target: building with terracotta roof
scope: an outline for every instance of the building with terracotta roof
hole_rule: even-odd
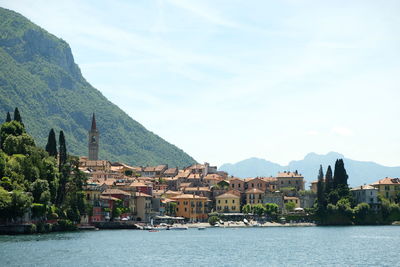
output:
[[[168,168],[163,174],[164,177],[175,177],[178,173],[179,169],[177,167],[175,168]]]
[[[152,196],[141,192],[136,192],[134,193],[134,197],[130,202],[130,207],[132,211],[132,214],[135,220],[138,221],[146,222],[150,221],[150,217],[152,216]]]
[[[240,212],[240,204],[241,200],[240,195],[235,194],[228,192],[226,193],[215,197],[216,203],[216,210],[217,212],[226,213],[236,213]]]
[[[400,191],[400,178],[394,178],[386,177],[376,182],[371,184],[371,186],[377,189],[378,189],[378,194],[390,200],[391,201],[395,201],[397,195]]]
[[[141,176],[152,177],[159,177],[163,176],[163,173],[168,169],[168,165],[159,165],[157,166],[152,166],[144,167],[141,173]]]
[[[252,205],[257,204],[261,204],[263,203],[264,193],[263,191],[257,188],[252,188],[245,191],[246,199],[246,204]]]
[[[230,188],[234,190],[240,191],[240,192],[244,193],[245,191],[245,183],[243,179],[237,178],[232,178],[230,179],[229,180]]]
[[[304,184],[305,186],[304,178],[303,176],[296,171],[297,172],[285,172],[287,171],[278,173],[277,178],[276,176],[277,182],[277,189],[279,190],[283,188],[294,188],[298,191],[304,190]]]
[[[191,221],[205,221],[208,217],[208,203],[209,201],[207,197],[201,197],[196,195],[188,194],[183,194],[170,198],[177,203],[176,214],[178,217],[182,217]]]

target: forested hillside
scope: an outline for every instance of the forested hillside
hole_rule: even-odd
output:
[[[106,99],[98,90],[93,87],[82,77],[79,67],[75,64],[69,45],[64,41],[50,34],[34,24],[21,15],[6,9],[0,8],[0,114],[4,114],[8,111],[12,112],[18,106],[24,120],[24,124],[40,146],[44,147],[49,129],[53,128],[57,131],[63,130],[68,140],[68,150],[75,155],[87,155],[87,131],[90,126],[91,113],[96,112],[97,125],[100,131],[100,158],[116,161],[122,161],[135,165],[145,165],[166,163],[172,166],[184,166],[194,163],[194,159],[180,149],[147,130],[118,107]]]

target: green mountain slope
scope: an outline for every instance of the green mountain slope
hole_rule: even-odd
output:
[[[34,24],[21,15],[6,9],[0,8],[0,116],[8,111],[13,111],[15,107],[19,108],[28,132],[34,136],[39,145],[44,146],[50,129],[63,130],[66,134],[68,149],[74,155],[87,155],[87,131],[90,126],[91,113],[96,112],[97,125],[100,131],[100,158],[116,161],[121,161],[136,165],[148,165],[166,163],[172,166],[186,166],[196,161],[180,149],[147,130],[141,125],[108,100],[82,77],[79,67],[75,63],[69,45],[64,41],[50,34]]]

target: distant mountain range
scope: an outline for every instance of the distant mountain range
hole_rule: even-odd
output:
[[[291,161],[288,166],[284,166],[259,158],[251,158],[232,164],[224,164],[218,169],[227,172],[231,175],[242,178],[248,177],[265,176],[275,176],[280,171],[293,171],[297,170],[304,175],[306,181],[310,182],[317,179],[319,167],[322,163],[325,172],[329,164],[333,169],[336,159],[340,158],[344,158],[345,167],[349,176],[349,180],[348,181],[351,186],[357,186],[365,183],[368,184],[386,177],[400,177],[400,167],[388,167],[372,162],[368,162],[358,161],[347,158],[343,155],[335,152],[331,152],[325,155],[319,155],[315,153],[308,153],[303,160],[295,161]]]
[[[11,112],[18,107],[28,131],[42,148],[46,144],[48,133],[52,127],[57,131],[64,130],[66,136],[68,151],[76,156],[87,155],[88,130],[92,113],[96,112],[97,124],[100,134],[100,158],[115,161],[121,161],[134,165],[147,165],[166,164],[183,167],[195,163],[194,159],[177,147],[144,128],[141,124],[131,118],[122,110],[111,102],[85,80],[78,66],[75,62],[70,48],[67,43],[34,24],[20,14],[0,7],[0,121],[5,120],[7,111]]]

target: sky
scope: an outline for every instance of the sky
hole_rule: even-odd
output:
[[[374,161],[389,166],[400,165],[400,27],[400,1],[309,1],[293,0],[273,1],[205,0],[201,1],[167,0],[105,1],[57,0],[0,0],[0,6],[17,11],[48,31],[65,40],[70,44],[76,62],[87,80],[134,119],[169,142],[176,145],[200,162],[209,162],[213,164],[232,163],[251,157],[259,157],[282,164],[301,159],[309,152],[324,154],[334,150],[356,160]]]

